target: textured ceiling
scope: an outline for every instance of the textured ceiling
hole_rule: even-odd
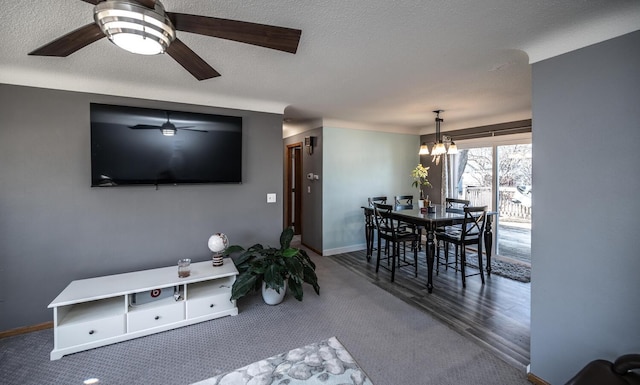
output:
[[[303,30],[296,55],[230,41],[181,32],[177,36],[193,50],[221,73],[221,77],[198,82],[168,55],[138,56],[121,50],[104,38],[65,58],[27,56],[27,53],[68,32],[92,21],[93,6],[80,0],[0,0],[2,12],[0,16],[0,83],[15,84],[280,113],[291,120],[318,118],[426,132],[433,131],[434,109],[443,109],[443,130],[531,118],[531,63],[640,29],[640,0],[396,0],[317,0],[313,1],[285,0],[262,1],[252,0],[163,0],[166,11],[196,14],[282,26]]]

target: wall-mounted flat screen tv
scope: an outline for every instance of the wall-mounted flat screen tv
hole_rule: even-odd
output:
[[[91,103],[90,108],[91,134],[91,156],[92,186],[155,185],[168,184],[241,183],[242,165],[242,117],[99,104]]]

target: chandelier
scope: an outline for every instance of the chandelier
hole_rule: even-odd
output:
[[[431,150],[431,154],[433,157],[432,161],[438,165],[440,161],[440,156],[447,154],[453,155],[458,153],[457,147],[455,143],[450,136],[441,135],[440,128],[441,122],[443,122],[443,118],[440,118],[440,114],[444,110],[435,110],[436,116],[435,120],[436,126],[436,140]],[[429,155],[429,150],[425,141],[420,145],[419,155]]]

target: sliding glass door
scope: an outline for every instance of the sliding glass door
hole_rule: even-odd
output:
[[[531,256],[531,143],[530,134],[458,142],[459,154],[451,156],[447,169],[448,188],[444,195],[469,200],[471,206],[487,206],[489,211],[495,211],[497,215],[494,226],[494,254],[507,258],[515,259],[530,264]]]
[[[530,264],[531,258],[531,171],[531,144],[517,144],[497,146],[498,180],[498,210],[497,245],[496,254],[516,259]]]

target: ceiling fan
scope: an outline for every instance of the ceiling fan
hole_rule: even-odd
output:
[[[301,30],[247,22],[181,13],[166,12],[160,0],[80,0],[94,5],[94,22],[79,28],[29,53],[28,55],[65,57],[106,36],[111,42],[128,51],[140,54],[152,54],[167,53],[197,79],[202,80],[220,76],[218,72],[176,37],[176,31],[182,31],[245,43],[295,54],[301,34]]]
[[[187,130],[205,133],[209,132],[205,130],[192,129],[196,126],[188,126],[176,127],[170,120],[170,113],[166,111],[167,117],[167,121],[160,126],[139,124],[134,126],[129,126],[129,128],[134,129],[157,129],[161,131],[164,136],[173,136],[177,134],[177,130]]]

